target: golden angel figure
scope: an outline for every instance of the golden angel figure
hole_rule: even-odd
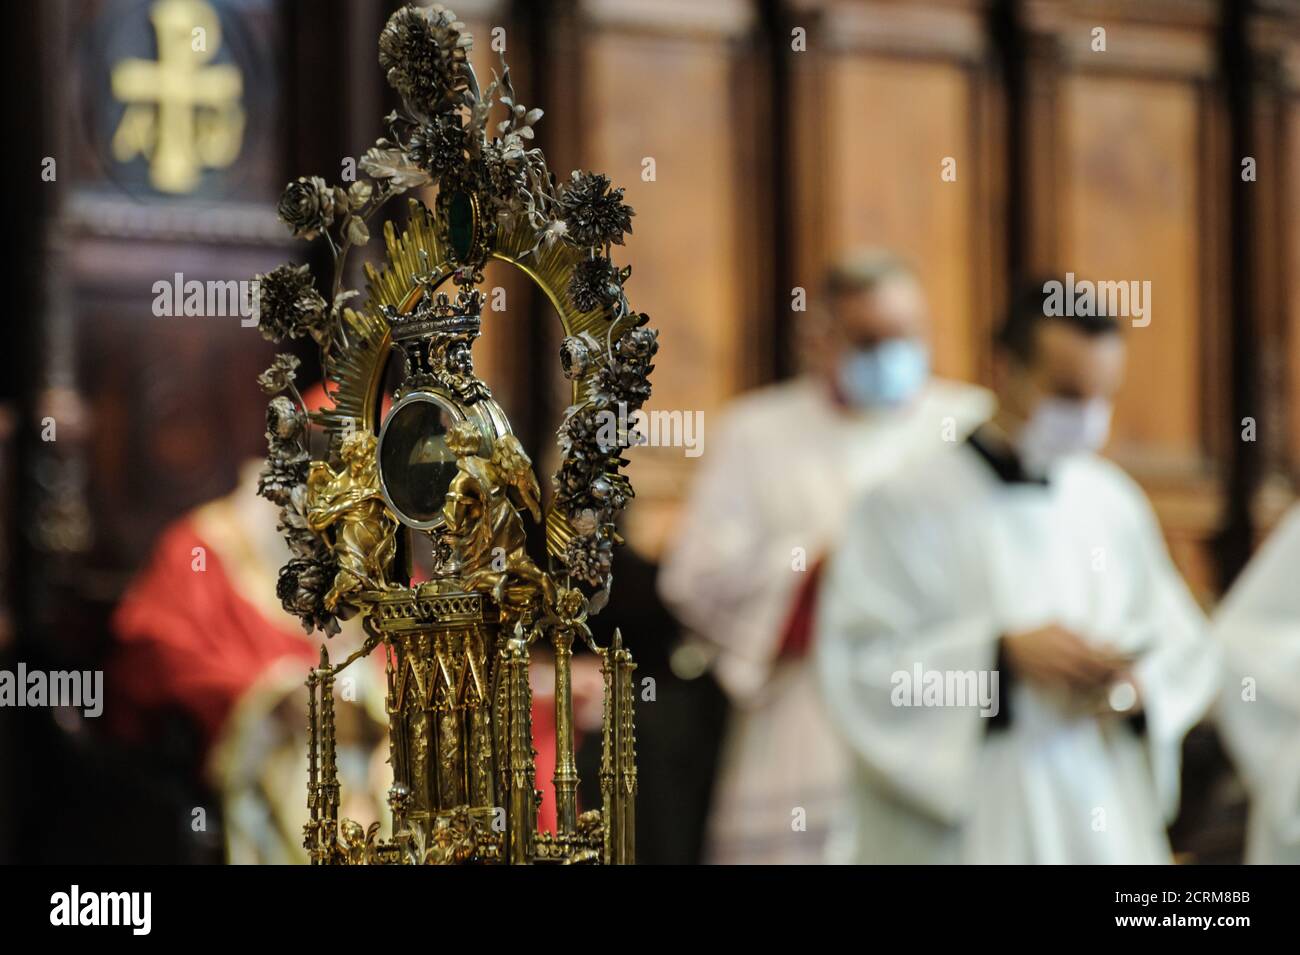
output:
[[[324,599],[325,607],[333,612],[351,594],[367,589],[378,590],[386,587],[386,573],[396,553],[396,525],[388,513],[379,488],[376,458],[376,439],[371,433],[359,431],[344,437],[340,453],[345,467],[336,474],[325,462],[313,462],[308,477],[308,521],[313,530],[322,533],[332,526],[337,526],[334,541],[334,551],[339,567],[333,586]]]
[[[447,542],[451,548],[451,562],[471,590],[489,592],[501,603],[509,582],[523,582],[526,590],[541,593],[547,606],[553,603],[555,589],[549,577],[527,556],[525,528],[519,511],[526,510],[540,522],[540,490],[529,459],[516,437],[508,434],[497,439],[491,459],[479,455],[482,437],[474,423],[466,421],[455,424],[447,433],[447,445],[457,457],[458,473],[452,481],[443,506]]]

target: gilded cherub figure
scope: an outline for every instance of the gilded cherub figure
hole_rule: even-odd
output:
[[[372,864],[377,846],[376,841],[380,827],[379,822],[372,822],[365,831],[360,824],[350,819],[344,819],[340,826],[339,849],[349,865],[359,865]]]
[[[307,479],[308,495],[308,523],[315,532],[322,533],[336,525],[333,549],[339,568],[332,587],[324,599],[324,606],[332,612],[352,594],[367,589],[385,589],[386,575],[396,553],[396,524],[389,514],[379,488],[375,437],[368,432],[358,431],[345,436],[340,451],[344,469],[336,473],[324,462],[313,462]]]
[[[473,819],[465,806],[458,806],[449,812],[437,814],[431,840],[432,844],[426,851],[423,861],[427,864],[446,865],[460,865],[470,862],[478,850],[478,838]]]
[[[489,593],[501,604],[511,582],[525,585],[511,596],[526,602],[530,593],[540,593],[546,606],[554,603],[554,586],[549,576],[539,569],[526,552],[526,533],[520,511],[527,510],[536,522],[541,520],[540,490],[528,456],[515,436],[507,434],[497,439],[490,459],[481,456],[482,434],[471,421],[454,424],[446,438],[448,448],[456,455],[458,472],[452,481],[444,503],[445,539],[451,550],[450,565],[469,589]]]

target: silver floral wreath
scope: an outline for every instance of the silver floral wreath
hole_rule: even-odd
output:
[[[590,320],[569,322],[560,353],[562,371],[574,384],[574,398],[557,433],[562,459],[553,479],[557,495],[547,518],[547,542],[553,570],[596,589],[588,608],[597,613],[609,595],[616,516],[632,496],[622,452],[634,442],[624,426],[611,433],[606,421],[627,421],[649,396],[657,336],[643,313],[632,312],[624,291],[631,267],[615,265],[610,253],[631,231],[632,210],[604,175],[576,171],[559,183],[533,141],[542,110],[519,104],[503,57],[501,73],[482,92],[467,59],[473,39],[447,8],[407,5],[391,15],[379,38],[379,62],[404,105],[384,118],[388,132],[359,161],[360,178],[343,188],[311,175],[287,184],[277,213],[297,238],[325,238],[333,257],[332,282],[324,295],[305,266],[282,265],[256,279],[258,323],[264,337],[277,343],[309,337],[320,347],[327,380],[334,380],[370,321],[346,305],[359,292],[343,287],[344,264],[350,249],[370,241],[369,220],[393,196],[437,183],[439,244],[454,251],[452,281],[462,287],[479,283],[489,253],[513,261],[538,277],[525,262],[545,262],[552,274],[564,263],[566,302],[551,298],[563,314]],[[298,615],[306,631],[338,632],[338,622],[322,602],[337,569],[328,542],[311,530],[305,517],[308,423],[312,418],[333,428],[336,453],[340,420],[357,409],[310,414],[293,383],[298,360],[281,354],[258,382],[271,397],[267,419],[268,461],[259,484],[260,493],[281,506],[280,525],[293,555],[281,571],[276,590],[286,610]],[[468,237],[448,234],[458,210],[449,207],[457,195],[473,196],[476,227]],[[488,116],[499,103],[507,117],[488,130]],[[389,224],[385,231],[391,252],[402,245]],[[513,251],[508,257],[498,250],[507,230]],[[372,293],[380,277],[370,270]]]

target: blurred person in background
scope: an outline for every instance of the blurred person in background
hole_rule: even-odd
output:
[[[169,525],[161,534],[147,563],[128,588],[112,620],[116,644],[108,672],[116,698],[113,729],[123,738],[147,743],[154,720],[182,715],[195,725],[200,740],[203,780],[218,797],[227,861],[234,863],[306,863],[301,830],[307,819],[307,673],[319,661],[320,634],[305,634],[298,620],[284,610],[275,590],[279,569],[291,555],[278,528],[279,508],[256,493],[263,462],[254,458],[242,466],[238,485],[228,496],[206,503]],[[387,836],[387,722],[382,656],[376,653],[343,672],[356,681],[337,705],[338,765],[344,798],[339,814],[363,823],[381,819]],[[355,618],[326,643],[332,661],[338,663],[361,645],[365,637]],[[319,384],[304,394],[315,411],[327,400]]]
[[[867,250],[846,257],[830,271],[825,284],[825,307],[808,313],[809,323],[800,329],[811,368],[802,376],[737,399],[713,437],[659,577],[660,593],[685,625],[716,648],[714,673],[732,703],[708,823],[706,860],[718,863],[790,863],[819,861],[844,784],[844,755],[827,724],[808,659],[814,587],[822,556],[834,545],[852,502],[906,459],[943,446],[945,433],[959,440],[992,410],[990,397],[979,388],[930,379],[927,342],[928,318],[925,297],[915,275],[891,253]]]
[[[1042,282],[1017,300],[1002,331],[994,381],[1000,409],[955,452],[908,464],[868,495],[851,517],[826,575],[818,613],[819,673],[834,724],[855,754],[851,802],[845,817],[843,859],[867,863],[1170,863],[1166,826],[1177,812],[1182,738],[1211,704],[1218,682],[1217,656],[1200,611],[1172,563],[1144,493],[1118,467],[1096,454],[1107,441],[1113,398],[1122,381],[1126,349],[1115,317],[1055,317]]]
[[[1300,507],[1289,513],[1243,572],[1217,610],[1212,624],[1225,654],[1222,690],[1214,715],[1225,745],[1245,782],[1250,797],[1245,862],[1263,864],[1300,864],[1300,599],[1295,580],[1296,567],[1300,564]]]

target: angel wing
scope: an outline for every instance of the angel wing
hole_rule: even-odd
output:
[[[541,495],[539,484],[532,469],[531,462],[519,441],[513,434],[508,434],[498,439],[493,455],[493,463],[501,474],[504,484],[515,492],[512,496],[516,498],[519,505],[527,508],[535,521],[541,521],[541,511],[540,507]]]

